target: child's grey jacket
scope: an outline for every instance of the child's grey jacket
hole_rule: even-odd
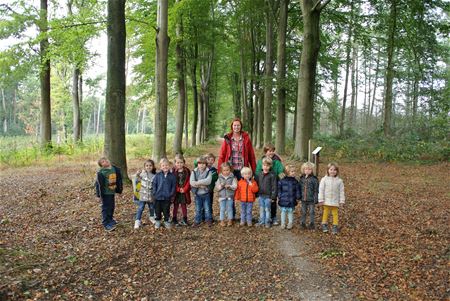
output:
[[[212,179],[212,175],[208,168],[207,168],[202,172],[201,173],[197,166],[191,173],[190,179],[191,191],[196,195],[204,195],[210,192],[208,187],[211,183]],[[199,187],[195,187],[199,185],[201,186]]]
[[[152,183],[153,179],[155,176],[155,174],[148,172],[144,170],[137,176],[140,178],[141,182],[141,188],[139,192],[140,197],[140,201],[149,202],[153,202],[152,195]]]
[[[216,180],[215,188],[219,193],[219,201],[223,200],[224,199],[234,199],[235,190],[237,189],[237,180],[235,176],[231,173],[230,172],[230,176],[224,177],[221,173],[219,176],[217,182]],[[223,188],[219,189],[221,185],[222,186],[226,186],[224,185],[228,185],[232,186],[229,188],[221,187]]]

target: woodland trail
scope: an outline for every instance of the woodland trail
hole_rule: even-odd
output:
[[[337,237],[316,231],[303,231],[298,228],[298,208],[296,215],[296,227],[292,230],[231,227],[176,228],[172,230],[156,231],[147,221],[139,231],[132,230],[135,207],[131,200],[131,187],[126,185],[124,194],[117,198],[116,217],[120,223],[116,231],[107,234],[100,225],[100,209],[92,188],[95,162],[77,163],[63,162],[57,166],[42,166],[2,170],[0,177],[0,300],[187,300],[374,300],[443,300],[448,292],[449,196],[448,163],[424,166],[346,163],[341,166],[346,189],[348,203],[341,216],[342,231]],[[130,174],[142,165],[142,160],[130,160]],[[194,208],[192,204],[188,211],[192,221]],[[193,159],[189,157],[187,165],[191,168]],[[217,217],[218,209],[216,201],[214,211]],[[316,224],[321,213],[316,212]]]

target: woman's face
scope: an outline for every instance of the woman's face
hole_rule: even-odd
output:
[[[233,132],[236,133],[240,133],[241,131],[241,123],[238,121],[234,121],[232,125]]]

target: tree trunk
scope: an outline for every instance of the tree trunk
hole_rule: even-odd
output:
[[[288,10],[289,0],[280,0],[280,20],[278,28],[278,36],[277,59],[278,74],[277,75],[277,121],[276,148],[279,154],[285,154],[286,126],[286,89],[285,85],[286,73],[286,36],[287,26]]]
[[[238,117],[241,118],[241,96],[239,88],[239,77],[238,73],[234,72],[233,72],[230,79],[231,83],[233,102],[233,107],[234,117]]]
[[[176,47],[176,60],[177,78],[178,98],[176,116],[176,125],[174,141],[173,150],[174,148],[174,153],[182,153],[183,126],[185,115],[186,102],[185,77],[186,79],[184,65],[185,67],[184,56],[182,47],[183,39],[183,31],[182,16],[180,16],[177,22],[176,31],[177,40]],[[182,0],[177,0],[178,3]]]
[[[8,129],[7,122],[7,112],[6,103],[6,99],[5,95],[4,90],[5,89],[1,88],[2,100],[2,104],[3,112],[2,119],[3,133],[6,134]]]
[[[353,44],[351,66],[351,88],[352,92],[350,110],[349,123],[349,127],[350,129],[354,129],[356,105],[356,98],[357,94],[356,92],[357,88],[356,84],[357,56],[357,49],[355,45],[356,44]]]
[[[389,23],[389,32],[387,48],[387,58],[386,81],[386,87],[384,101],[384,118],[383,127],[385,136],[390,136],[391,134],[392,111],[393,91],[392,93],[394,74],[394,63],[393,63],[395,47],[396,32],[397,12],[397,5],[396,0],[392,0],[391,3]]]
[[[80,132],[80,136],[79,138],[81,142],[83,139],[83,113],[82,109],[83,97],[83,78],[82,73],[80,70],[79,81],[79,86],[78,84],[79,94],[78,96],[79,100],[79,109],[80,115],[79,122]]]
[[[185,141],[185,148],[188,148],[189,146],[189,141],[188,122],[188,103],[187,92],[186,92],[185,105],[185,110],[184,123]],[[185,92],[186,90],[187,91],[187,87],[186,82],[185,80]],[[186,64],[184,65],[185,71],[186,69]],[[184,59],[184,63],[186,63],[185,60]]]
[[[156,47],[157,54],[156,71],[157,78],[155,116],[155,134],[153,152],[152,158],[157,161],[166,156],[166,145],[167,123],[168,100],[167,79],[168,51],[169,42],[168,31],[168,0],[158,0],[158,16],[157,18],[158,22],[157,26]]]
[[[343,102],[342,106],[340,123],[339,128],[339,135],[342,136],[344,135],[345,125],[345,115],[348,89],[349,71],[350,65],[351,43],[353,31],[353,0],[351,3],[351,20],[349,26],[348,38],[346,48],[346,71],[344,85],[344,89]]]
[[[381,52],[379,48],[378,51],[377,55],[376,64],[374,78],[374,88],[373,88],[371,104],[369,104],[370,107],[369,114],[370,119],[373,115],[373,112],[376,98],[377,86],[378,82],[379,68]],[[369,101],[370,103],[370,98]]]
[[[98,137],[100,130],[100,125],[101,109],[101,101],[102,100],[98,99],[98,108],[96,122],[95,132]]]
[[[108,0],[108,6],[107,29],[108,44],[107,59],[107,80],[105,110],[105,154],[113,164],[121,168],[123,173],[124,179],[128,179],[127,168],[125,142],[125,93],[126,89],[125,72],[125,43],[126,39],[125,20],[125,0]]]
[[[273,99],[272,90],[273,64],[273,41],[274,37],[273,30],[273,18],[274,0],[266,0],[266,55],[265,64],[264,99],[264,104],[265,110],[260,111],[264,113],[264,144],[272,143],[272,97]]]
[[[191,82],[193,93],[193,106],[194,104],[193,113],[193,118],[191,136],[191,146],[196,146],[197,144],[197,134],[198,112],[198,99],[197,76],[197,71],[198,49],[198,45],[199,44],[195,43],[194,48],[192,52],[192,61],[190,65],[190,74]]]
[[[81,127],[80,120],[81,122],[80,113],[79,88],[79,85],[80,69],[76,66],[73,71],[72,82],[72,93],[73,115],[73,138],[74,142],[78,142],[80,140],[81,136]]]
[[[300,67],[300,71],[298,83],[297,111],[297,124],[294,155],[301,159],[308,159],[308,144],[313,135],[314,95],[316,71],[318,56],[320,48],[320,14],[323,8],[328,4],[326,0],[322,5],[321,1],[307,0],[302,0],[301,5],[303,16],[303,22],[304,26],[303,33],[303,50],[301,56]]]
[[[48,5],[47,0],[40,0],[40,18],[39,29],[43,37],[40,43],[40,57],[41,61],[40,74],[40,92],[41,96],[40,137],[41,146],[45,146],[51,144],[51,119],[50,80],[50,60],[47,55],[49,43],[47,35],[48,25],[47,14],[48,16]]]

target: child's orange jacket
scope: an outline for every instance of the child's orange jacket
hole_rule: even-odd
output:
[[[236,201],[247,202],[254,202],[256,197],[255,194],[258,192],[259,188],[256,181],[253,178],[251,181],[252,184],[251,187],[245,179],[240,179],[242,180],[239,180],[237,188],[235,194],[235,199]]]

